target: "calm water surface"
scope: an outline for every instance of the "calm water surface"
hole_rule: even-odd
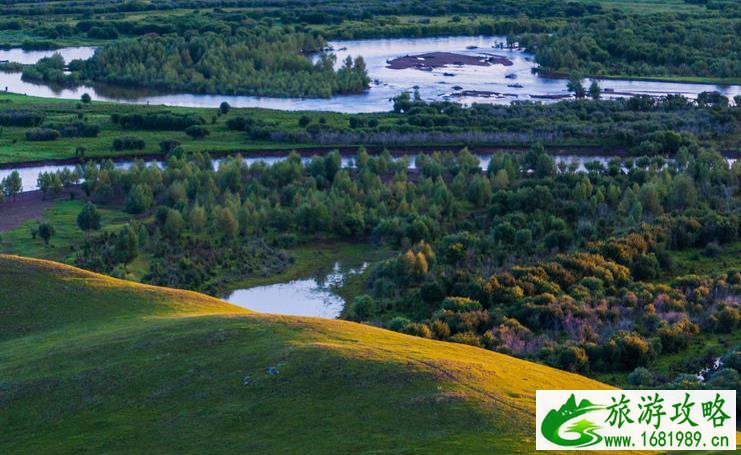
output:
[[[331,43],[337,58],[338,67],[346,56],[361,56],[365,59],[372,82],[371,88],[363,94],[337,96],[327,99],[309,99],[187,94],[163,94],[147,90],[118,88],[102,85],[94,87],[56,88],[22,81],[19,73],[0,73],[0,88],[7,87],[8,91],[38,96],[77,99],[87,91],[93,99],[133,103],[199,107],[217,107],[223,100],[235,107],[258,107],[285,110],[309,110],[347,112],[379,112],[391,110],[391,98],[402,92],[418,88],[422,97],[427,100],[452,100],[468,104],[473,102],[507,104],[517,100],[534,100],[533,95],[567,95],[566,80],[543,78],[532,73],[535,63],[532,55],[521,51],[492,48],[505,40],[502,36],[457,37],[336,41]],[[508,57],[514,66],[493,65],[487,67],[475,66],[449,66],[428,72],[412,68],[400,70],[386,68],[388,59],[433,51],[452,52],[471,55],[492,54]],[[671,93],[682,94],[693,99],[699,92],[716,90],[730,97],[741,94],[741,86],[722,86],[698,84],[617,80],[604,80],[599,82],[603,89],[613,90],[614,94],[604,93],[606,98],[638,94],[659,95]],[[94,48],[69,48],[56,51],[36,51],[25,53],[16,49],[0,51],[0,60],[28,62],[59,51],[67,61],[76,58],[87,58],[94,52]],[[499,95],[458,97],[451,95],[462,90],[495,92]],[[523,88],[507,87],[513,84],[521,84]]]
[[[321,270],[313,276],[288,282],[237,290],[233,292],[224,299],[230,303],[263,313],[268,313],[299,316],[309,316],[327,318],[338,318],[346,302],[334,291],[343,285],[345,279],[353,275],[364,272],[367,267],[367,262],[353,265],[346,262],[335,262],[333,266],[326,270]]]

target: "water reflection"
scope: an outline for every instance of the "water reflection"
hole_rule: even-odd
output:
[[[263,313],[268,313],[299,316],[309,316],[327,318],[338,318],[346,302],[334,291],[342,286],[347,278],[353,275],[361,273],[366,270],[368,264],[364,262],[358,265],[352,266],[347,263],[335,262],[328,270],[319,270],[314,276],[288,282],[237,290],[233,292],[224,299],[230,303]]]
[[[379,112],[391,110],[391,98],[403,91],[417,89],[425,100],[441,100],[448,99],[466,104],[481,103],[507,104],[517,100],[556,101],[535,97],[568,95],[565,80],[540,77],[531,70],[537,66],[532,55],[518,50],[493,48],[496,44],[505,40],[503,36],[479,36],[475,37],[452,37],[360,40],[332,42],[339,66],[346,56],[363,56],[373,83],[370,89],[361,94],[337,96],[327,99],[280,98],[194,94],[169,94],[148,90],[124,88],[101,85],[70,88],[56,88],[22,81],[20,73],[0,73],[0,87],[8,87],[8,91],[37,96],[77,99],[86,91],[93,99],[143,104],[201,107],[218,107],[223,100],[235,107],[258,107],[282,110],[306,110],[348,112]],[[659,95],[673,93],[693,98],[701,92],[716,90],[729,97],[741,94],[741,85],[726,86],[663,82],[616,80],[601,80],[601,88],[612,91],[602,93],[606,99],[636,94]],[[421,71],[413,68],[398,70],[387,68],[387,59],[432,51],[451,52],[468,55],[493,54],[506,57],[513,62],[513,66],[461,66],[451,65],[431,71]],[[31,59],[51,54],[55,51],[37,51],[26,56],[17,56],[17,50],[0,51],[0,60]],[[59,50],[65,58],[88,58],[94,48],[71,48]],[[463,92],[491,92],[486,96],[454,96]]]

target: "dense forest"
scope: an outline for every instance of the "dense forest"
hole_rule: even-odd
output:
[[[91,234],[77,252],[77,264],[91,269],[126,276],[126,264],[142,253],[153,257],[145,282],[218,293],[226,280],[238,270],[248,275],[282,270],[290,260],[281,249],[324,237],[371,241],[397,248],[399,256],[377,264],[369,273],[363,294],[346,307],[346,317],[421,336],[476,345],[582,372],[627,371],[646,366],[658,356],[681,351],[694,336],[737,331],[741,320],[738,298],[741,281],[737,270],[718,268],[713,274],[675,274],[672,252],[699,247],[707,257],[720,257],[739,240],[738,186],[741,169],[714,152],[692,145],[680,147],[674,160],[655,157],[588,163],[584,171],[566,163],[557,166],[538,144],[527,154],[496,154],[483,173],[478,158],[467,152],[419,155],[413,172],[405,159],[359,153],[352,168],[343,168],[337,151],[303,164],[298,154],[271,166],[259,162],[248,167],[240,158],[225,160],[216,171],[207,155],[184,153],[173,145],[165,169],[139,164],[125,172],[107,164],[82,166],[74,175],[41,177],[61,183],[41,186],[50,193],[84,178],[83,187],[91,202],[77,219],[81,229],[93,233],[101,226],[86,221],[97,205],[123,199],[126,212],[153,215],[125,227],[119,233]]]
[[[75,63],[72,75],[29,68],[27,78],[57,83],[76,84],[83,80],[150,88],[205,93],[281,96],[326,97],[336,94],[361,92],[370,84],[362,61],[347,62],[335,71],[331,57],[310,60],[306,54],[323,49],[327,39],[469,35],[502,35],[534,52],[542,73],[673,78],[684,77],[700,80],[736,81],[741,71],[740,34],[741,10],[736,2],[690,2],[693,8],[669,14],[617,12],[594,3],[541,0],[495,2],[379,2],[313,2],[309,9],[304,2],[179,2],[135,3],[45,2],[28,10],[28,4],[10,5],[6,19],[0,21],[0,35],[14,36],[22,30],[24,48],[52,48],[67,43],[93,42],[103,46],[86,64]],[[74,20],[52,20],[56,15],[79,14]],[[152,11],[152,15],[140,17],[140,11]],[[51,15],[49,21],[43,18],[42,10]],[[94,17],[92,11],[111,14]],[[185,8],[197,8],[192,14]]]
[[[81,78],[127,86],[149,87],[164,90],[214,94],[319,97],[329,97],[334,94],[357,93],[369,88],[369,80],[362,57],[345,61],[342,67],[335,71],[333,56],[321,54],[314,64],[303,54],[320,51],[325,43],[321,38],[305,33],[287,33],[284,28],[274,28],[238,29],[231,38],[212,32],[186,38],[173,36],[143,38],[132,41],[123,41],[105,47],[81,66]]]
[[[679,76],[702,76],[722,78],[738,78],[741,73],[741,21],[738,12],[729,16],[714,17],[664,14],[631,16],[617,13],[573,21],[551,36],[541,35],[523,38],[523,44],[536,50],[536,57],[544,72],[550,71],[564,73],[580,72],[592,75]]]
[[[677,94],[658,98],[643,96],[606,101],[590,100],[578,100],[547,104],[532,102],[516,102],[509,105],[475,104],[469,107],[453,102],[426,102],[407,93],[394,98],[395,123],[381,125],[378,115],[360,115],[349,118],[347,126],[327,125],[309,120],[304,131],[284,131],[274,128],[266,128],[260,120],[246,118],[243,122],[234,121],[228,126],[246,131],[250,137],[292,142],[313,142],[323,144],[376,144],[389,146],[426,143],[439,144],[527,144],[537,141],[548,143],[560,143],[577,140],[582,142],[625,147],[637,155],[649,154],[675,153],[679,147],[698,136],[707,139],[727,136],[737,131],[741,110],[730,105],[728,99],[716,92],[708,92],[700,95],[696,102]]]

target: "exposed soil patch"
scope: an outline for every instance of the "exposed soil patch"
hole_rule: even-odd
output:
[[[440,68],[451,65],[488,66],[495,64],[500,64],[506,66],[510,66],[514,63],[506,57],[490,54],[475,56],[458,54],[447,52],[432,52],[428,53],[415,55],[408,55],[387,61],[387,68],[394,69],[401,69],[414,68],[425,71],[429,71],[435,68]]]
[[[55,200],[69,197],[70,192],[79,193],[74,189],[72,190],[66,190],[59,194],[56,198],[52,197],[43,198],[43,193],[39,190],[20,193],[15,198],[7,199],[0,204],[0,233],[11,230],[28,220],[42,218],[44,210],[53,206]]]

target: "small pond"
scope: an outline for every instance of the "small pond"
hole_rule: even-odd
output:
[[[361,273],[368,267],[367,263],[352,264],[338,261],[328,268],[318,271],[311,276],[286,282],[236,290],[224,298],[227,302],[259,312],[286,315],[319,317],[324,318],[338,318],[346,302],[336,292],[350,276]]]

